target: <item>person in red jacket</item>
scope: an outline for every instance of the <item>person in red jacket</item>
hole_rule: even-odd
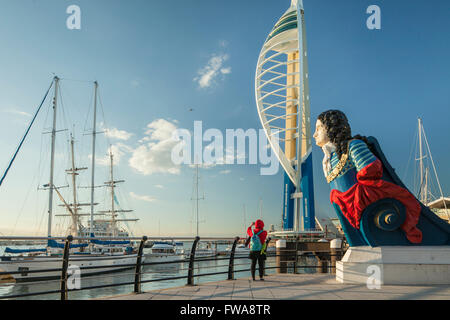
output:
[[[249,257],[252,261],[251,265],[251,269],[252,279],[255,280],[256,262],[258,262],[260,280],[265,280],[263,279],[264,273],[264,256],[261,252],[264,248],[265,241],[267,236],[267,231],[263,230],[264,226],[264,222],[258,219],[254,222],[252,222],[251,226],[247,229],[247,233],[250,238],[255,234],[257,234],[260,240],[261,246],[261,250],[254,251],[250,251]],[[255,226],[254,230],[252,231],[252,226]]]

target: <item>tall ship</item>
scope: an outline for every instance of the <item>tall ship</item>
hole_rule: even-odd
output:
[[[70,141],[70,153],[71,167],[65,171],[71,178],[72,197],[71,202],[66,201],[59,189],[64,188],[55,186],[54,179],[56,133],[61,130],[56,129],[60,78],[55,76],[9,165],[0,181],[1,185],[47,96],[51,88],[55,89],[52,103],[53,117],[51,136],[50,167],[49,182],[43,185],[43,189],[48,190],[48,214],[47,245],[42,248],[5,248],[5,255],[0,257],[0,272],[14,272],[21,271],[21,273],[2,276],[2,282],[9,282],[35,281],[60,278],[60,272],[33,272],[45,269],[60,269],[62,264],[62,258],[64,243],[52,237],[53,217],[70,217],[71,224],[64,235],[71,235],[76,238],[70,245],[69,266],[86,267],[98,267],[90,269],[81,269],[81,276],[86,276],[103,273],[120,271],[131,267],[126,265],[135,264],[137,257],[136,244],[129,240],[130,235],[126,228],[121,227],[121,222],[134,221],[139,219],[120,219],[118,214],[124,214],[131,211],[118,208],[115,190],[118,183],[125,182],[121,180],[115,180],[112,147],[109,151],[109,181],[105,182],[103,186],[109,189],[110,202],[108,210],[93,212],[96,205],[94,188],[100,187],[95,185],[95,159],[97,110],[97,95],[98,83],[94,81],[94,91],[91,166],[91,185],[87,187],[90,191],[90,202],[84,203],[79,202],[76,179],[80,171],[88,169],[84,167],[76,167],[75,162],[75,144],[72,134]],[[61,202],[60,206],[65,208],[66,214],[54,214],[54,194],[56,194]],[[82,213],[82,207],[90,207],[90,213]]]

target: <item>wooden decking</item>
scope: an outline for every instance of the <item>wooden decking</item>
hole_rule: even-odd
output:
[[[100,298],[102,299],[127,300],[253,300],[301,300],[305,299],[322,300],[413,300],[419,299],[450,300],[450,286],[446,285],[415,286],[407,285],[384,285],[379,289],[369,289],[363,284],[341,284],[336,282],[334,274],[275,274],[266,277],[264,281],[254,281],[248,278],[242,278],[235,280],[227,280],[215,282],[203,283],[193,286],[185,286],[151,291],[139,294],[131,294]]]

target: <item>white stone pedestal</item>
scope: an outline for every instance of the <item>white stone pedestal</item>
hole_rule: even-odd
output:
[[[403,246],[385,246],[375,247],[365,246],[363,247],[350,247],[344,256],[341,261],[336,262],[336,281],[343,283],[365,283],[369,285],[401,285],[405,284],[412,285],[450,284],[450,246],[420,246],[415,247]]]

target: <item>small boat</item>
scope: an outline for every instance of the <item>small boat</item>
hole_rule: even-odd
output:
[[[235,256],[243,256],[247,255],[248,256],[250,252],[249,248],[244,245],[246,244],[238,244],[235,249]],[[230,246],[225,249],[227,253],[227,254],[231,254],[232,247]]]
[[[184,260],[184,250],[183,243],[179,242],[154,242],[153,246],[149,249],[149,253],[143,252],[147,262],[160,262],[177,261]]]
[[[212,248],[211,243],[206,243],[199,242],[196,249],[195,254],[195,258],[198,259],[205,258],[214,257],[218,255],[218,253],[216,249]],[[190,252],[189,252],[185,254],[185,258],[189,260],[190,254]]]

